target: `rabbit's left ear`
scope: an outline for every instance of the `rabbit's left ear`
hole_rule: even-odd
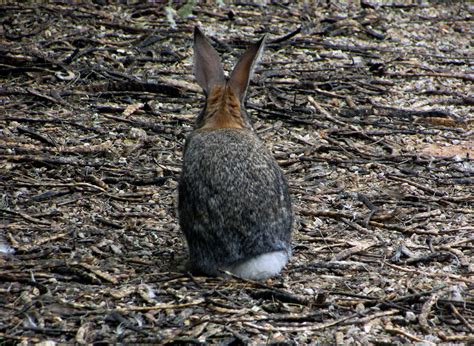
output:
[[[207,96],[214,86],[221,85],[225,85],[226,80],[220,58],[217,52],[210,44],[200,29],[196,26],[194,30],[194,73],[197,81],[204,91]]]
[[[238,62],[234,68],[230,76],[228,84],[236,94],[240,101],[243,102],[249,82],[252,76],[254,68],[260,57],[263,52],[264,47],[266,39],[266,36],[263,36],[260,40],[249,48],[240,58]]]

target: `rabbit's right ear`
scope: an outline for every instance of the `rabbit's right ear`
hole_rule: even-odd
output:
[[[215,49],[210,44],[200,29],[196,26],[194,30],[194,73],[197,81],[207,96],[212,87],[219,85],[224,85],[226,81],[221,61],[219,56]]]
[[[250,47],[240,58],[238,62],[234,68],[230,76],[229,80],[229,84],[242,103],[244,100],[245,96],[255,65],[262,53],[265,45],[266,37],[267,36],[263,36],[258,42]]]

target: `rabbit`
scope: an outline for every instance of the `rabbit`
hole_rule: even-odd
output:
[[[204,109],[197,117],[194,128],[185,141],[182,170],[178,186],[178,214],[180,227],[185,236],[189,252],[189,269],[194,273],[217,277],[227,271],[244,279],[261,280],[277,275],[287,263],[291,254],[291,237],[293,218],[292,204],[286,179],[276,161],[255,133],[244,107],[244,99],[254,66],[262,52],[265,41],[265,36],[243,54],[227,80],[219,56],[199,28],[194,29],[194,72],[197,82],[205,93],[206,101]]]

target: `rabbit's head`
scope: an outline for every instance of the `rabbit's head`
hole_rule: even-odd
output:
[[[194,34],[194,71],[195,77],[198,83],[202,88],[206,96],[206,104],[204,109],[198,117],[196,121],[196,129],[218,129],[222,128],[251,129],[251,125],[243,106],[247,88],[252,75],[255,64],[258,60],[263,50],[265,40],[265,36],[252,46],[242,55],[231,73],[229,79],[225,77],[220,57],[216,51],[210,44],[198,27],[195,27]]]

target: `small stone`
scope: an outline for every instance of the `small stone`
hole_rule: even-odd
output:
[[[409,321],[415,321],[417,320],[417,316],[411,311],[407,311],[405,315],[406,319]]]

